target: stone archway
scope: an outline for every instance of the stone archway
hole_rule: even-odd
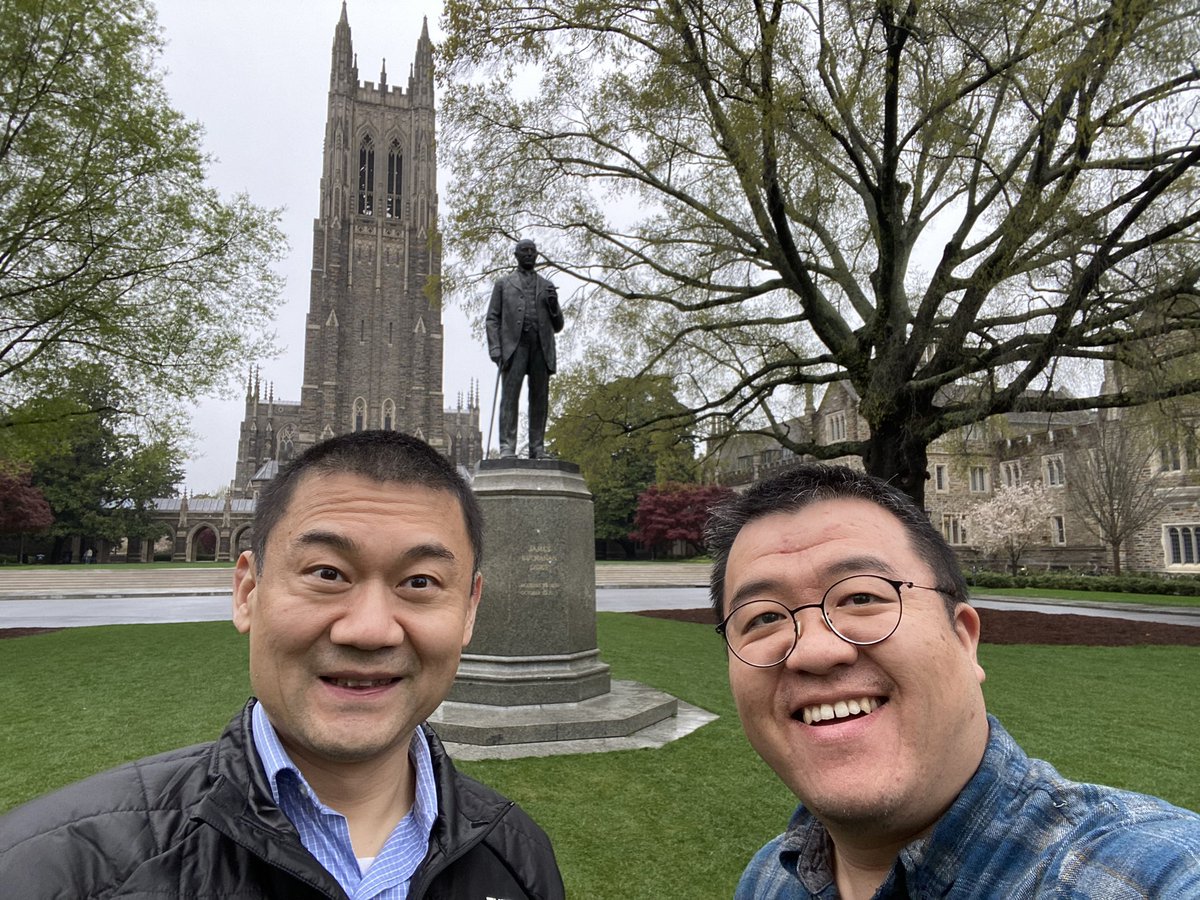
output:
[[[242,552],[251,549],[252,531],[252,525],[249,523],[234,530],[231,536],[230,551],[230,559],[235,562]]]
[[[208,523],[200,523],[188,532],[185,559],[190,562],[216,560],[220,542],[219,532],[216,527]]]

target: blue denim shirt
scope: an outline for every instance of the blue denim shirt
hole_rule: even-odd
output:
[[[990,736],[980,767],[930,834],[905,846],[875,898],[1059,898],[1063,900],[1118,900],[1122,898],[1200,898],[1200,815],[1148,796],[1106,787],[1068,781],[1046,762],[1029,758],[994,717],[989,716]],[[793,816],[787,831],[766,845],[752,860],[739,883],[735,900],[832,900],[839,896],[833,874],[831,842],[825,828],[801,805]]]

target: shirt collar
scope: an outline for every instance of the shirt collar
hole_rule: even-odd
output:
[[[280,780],[293,779],[299,794],[323,812],[332,812],[320,800],[284,748],[261,703],[255,703],[252,712],[252,732],[254,745],[260,759],[276,805],[282,808]],[[423,834],[430,834],[437,815],[437,797],[431,757],[427,739],[422,728],[418,727],[414,732],[409,750],[409,759],[413,764],[416,775],[414,802],[411,812]]]

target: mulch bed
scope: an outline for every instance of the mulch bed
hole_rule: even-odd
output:
[[[983,643],[1004,644],[1080,645],[1099,646],[1170,645],[1200,646],[1200,626],[1151,623],[1111,618],[1070,614],[1052,614],[1017,611],[985,609],[977,609],[981,620],[981,639]],[[713,625],[712,609],[705,608],[685,610],[644,610],[640,615]]]
[[[1170,645],[1200,646],[1200,626],[1140,622],[1121,619],[1070,614],[1050,614],[1018,611],[978,609],[981,620],[981,634],[983,643],[1003,644],[1083,645],[1098,646]],[[713,615],[709,608],[682,610],[649,610],[638,613],[646,616],[713,625]],[[60,630],[55,628],[0,628],[0,639],[26,636]]]

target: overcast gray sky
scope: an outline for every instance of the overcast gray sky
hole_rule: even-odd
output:
[[[292,247],[280,270],[288,279],[275,327],[283,356],[262,362],[263,378],[274,383],[276,397],[298,401],[302,376],[304,319],[307,312],[313,217],[317,210],[332,39],[343,0],[156,0],[167,45],[162,62],[169,72],[165,82],[175,108],[206,128],[205,147],[217,159],[210,171],[210,182],[226,195],[245,190],[258,205],[284,208],[283,226]],[[347,0],[348,15],[361,80],[377,81],[383,59],[387,59],[388,83],[405,86],[425,15],[435,43],[440,37],[441,0]],[[243,391],[235,399],[207,399],[196,409],[193,423],[198,441],[197,453],[186,465],[186,486],[193,491],[213,491],[233,479],[238,431],[244,408]],[[449,306],[442,315],[446,330],[443,391],[447,405],[454,405],[460,392],[465,395],[471,378],[481,379],[482,418],[490,413],[494,369],[481,339],[471,334],[464,311]],[[442,174],[438,188],[444,206],[449,188]]]

